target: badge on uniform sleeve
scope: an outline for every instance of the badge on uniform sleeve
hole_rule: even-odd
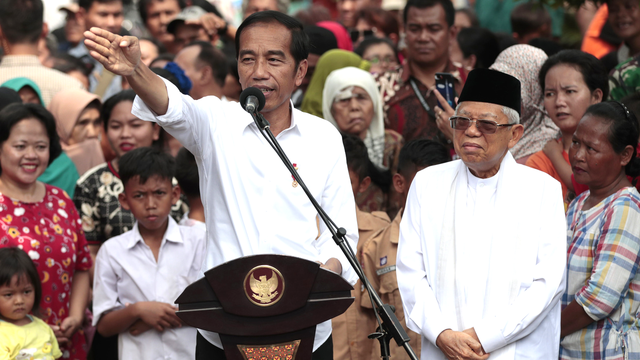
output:
[[[383,266],[387,264],[387,256],[383,256],[385,257],[381,257],[380,260],[380,266]]]

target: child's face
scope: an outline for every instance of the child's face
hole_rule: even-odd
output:
[[[0,319],[16,325],[23,325],[25,321],[29,322],[26,317],[33,308],[35,297],[35,290],[33,286],[26,275],[19,276],[15,275],[12,279],[10,284],[0,286]]]
[[[180,192],[178,187],[173,187],[170,179],[166,179],[159,176],[152,176],[143,184],[140,183],[138,175],[128,180],[123,193],[118,197],[123,208],[130,210],[138,222],[140,227],[150,230],[156,230],[161,228],[165,225],[172,206],[176,203],[179,198]]]

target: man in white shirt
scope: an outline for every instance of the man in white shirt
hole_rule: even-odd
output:
[[[177,88],[154,74],[141,62],[137,38],[120,36],[95,28],[85,33],[87,46],[93,56],[112,72],[125,76],[137,94],[132,113],[142,119],[157,122],[194,154],[198,167],[208,235],[206,270],[238,257],[256,254],[286,254],[320,262],[323,267],[342,275],[350,283],[355,283],[355,273],[323,224],[319,224],[321,233],[317,240],[316,212],[304,193],[259,132],[250,115],[237,103],[224,102],[211,96],[198,100],[180,94]],[[292,108],[290,95],[304,78],[307,68],[308,42],[298,21],[281,13],[269,11],[257,13],[246,19],[237,31],[236,44],[240,82],[243,88],[255,86],[264,92],[266,103],[262,112],[282,147],[299,171],[316,200],[337,223],[346,229],[351,248],[355,248],[357,237],[355,209],[341,136],[328,122]],[[314,347],[314,358],[332,359],[330,320],[317,326]],[[196,358],[225,356],[205,346],[212,342],[220,350],[221,344],[217,334],[199,331],[206,339],[199,338]]]
[[[455,129],[454,147],[461,160],[430,167],[418,173],[412,184],[401,224],[397,264],[397,277],[408,327],[422,335],[421,359],[554,359],[558,357],[560,326],[560,300],[565,287],[564,277],[566,258],[566,229],[560,184],[546,174],[516,163],[508,150],[522,137],[523,127],[519,122],[521,106],[520,82],[512,76],[493,70],[476,69],[470,73],[461,95],[455,116],[451,117],[451,126]]]

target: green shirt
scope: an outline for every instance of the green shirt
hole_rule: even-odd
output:
[[[63,190],[72,198],[75,190],[76,183],[79,178],[79,174],[75,165],[66,153],[62,152],[59,157],[52,162],[45,171],[38,179],[41,182],[61,188]]]

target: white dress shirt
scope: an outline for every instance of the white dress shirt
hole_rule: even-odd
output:
[[[138,96],[134,101],[132,113],[140,119],[156,122],[182,143],[195,157],[199,173],[200,192],[204,206],[208,238],[205,270],[237,258],[257,254],[284,254],[324,263],[331,258],[337,258],[342,266],[342,277],[354,285],[357,276],[321,221],[319,238],[316,222],[317,213],[299,185],[294,187],[292,177],[280,159],[260,133],[251,116],[236,102],[224,102],[212,95],[196,100],[181,94],[174,85],[164,79],[169,97],[169,105],[166,114],[157,117]],[[305,182],[313,196],[337,225],[345,228],[350,246],[355,249],[358,236],[354,199],[351,188],[342,140],[337,130],[325,120],[293,109],[290,127],[278,134],[277,139]],[[316,327],[314,351],[327,340],[331,332],[330,320]],[[218,347],[222,346],[217,334],[201,331],[204,337]]]
[[[481,343],[492,359],[554,359],[558,357],[560,326],[560,300],[565,287],[566,231],[560,184],[546,174],[515,163],[512,156],[507,152],[498,174],[490,179],[479,179],[470,174],[462,162],[457,161],[430,167],[418,173],[412,183],[401,224],[397,264],[397,277],[408,327],[422,335],[422,359],[445,360],[444,354],[435,345],[437,337],[446,329],[460,331],[473,327]],[[455,242],[464,244],[455,248],[455,279],[442,283],[448,277],[442,272],[448,241],[443,240],[448,230],[443,224],[449,223],[452,183],[465,183],[466,199],[462,200],[462,209],[455,208]],[[486,274],[502,274],[513,280],[511,289],[496,288]],[[492,268],[504,268],[508,271],[492,272]],[[510,248],[503,244],[517,244]]]
[[[192,226],[200,229],[204,232],[206,232],[206,225],[204,222],[197,220],[189,218],[189,212],[186,212],[181,219],[178,224],[180,225],[187,226]]]
[[[164,302],[172,305],[185,288],[200,277],[202,272],[201,266],[205,257],[206,237],[205,232],[195,227],[180,226],[169,216],[169,223],[161,244],[157,263],[151,250],[142,239],[136,222],[132,230],[110,239],[102,245],[96,258],[93,293],[93,326],[97,325],[102,316],[108,312],[124,308],[125,304],[151,301]],[[168,329],[162,332],[152,329],[136,336],[131,335],[128,331],[119,334],[119,359],[157,360],[164,359],[182,360],[195,358],[196,329],[186,326],[181,328]]]

